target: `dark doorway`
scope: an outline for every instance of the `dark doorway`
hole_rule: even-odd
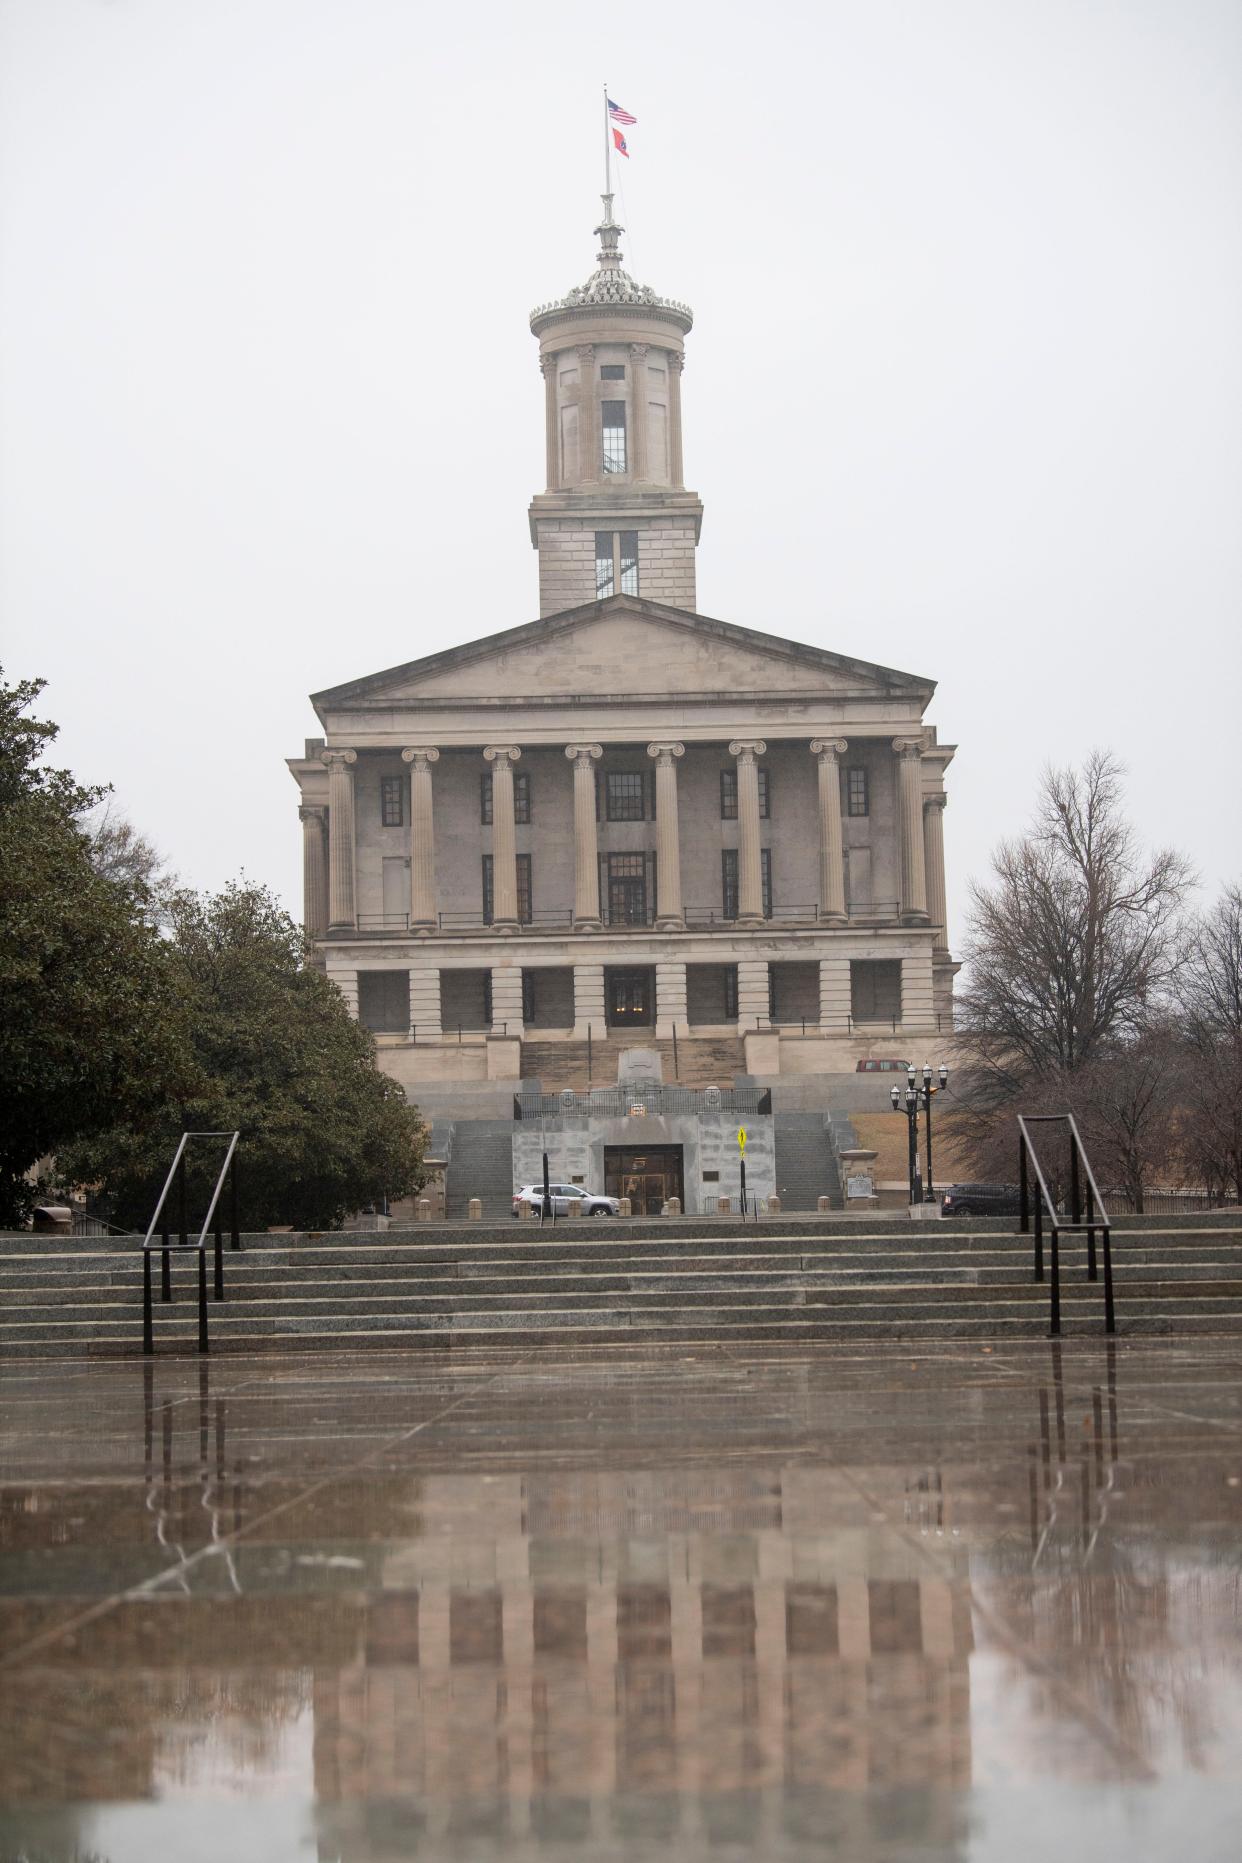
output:
[[[651,1026],[653,1019],[654,977],[650,969],[634,970],[608,969],[605,974],[607,1020],[609,1027],[621,1031],[631,1028],[643,1028]]]
[[[675,1146],[653,1149],[605,1148],[605,1195],[630,1198],[632,1215],[661,1215],[664,1201],[673,1197],[681,1199],[684,1212],[683,1175],[683,1147]]]

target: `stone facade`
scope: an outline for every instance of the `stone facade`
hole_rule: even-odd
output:
[[[849,1065],[843,1043],[898,1053],[951,1024],[954,963],[948,945],[943,823],[945,772],[953,754],[926,720],[932,681],[696,613],[694,561],[703,508],[683,484],[680,385],[690,312],[627,279],[607,201],[597,271],[586,286],[532,315],[545,382],[546,488],[532,500],[529,528],[539,559],[540,619],[312,695],[324,732],[290,762],[302,815],[305,923],[326,972],[380,1037],[381,1062],[417,1098],[423,1085],[521,1077],[524,1039],[575,1041],[623,1029],[650,1038],[746,1037],[748,1072],[811,1072]]]

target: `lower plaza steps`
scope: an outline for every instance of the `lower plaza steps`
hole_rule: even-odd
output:
[[[251,1236],[240,1253],[225,1250],[225,1302],[208,1301],[211,1351],[409,1349],[502,1346],[513,1349],[736,1345],[764,1341],[802,1346],[824,1342],[1006,1340],[1047,1335],[1049,1285],[1032,1282],[1032,1240],[989,1218],[951,1224],[786,1216],[757,1222],[664,1220],[428,1226],[380,1235]],[[10,1234],[0,1238],[0,1358],[136,1355],[141,1351],[141,1258],[137,1238],[82,1239]],[[1112,1234],[1119,1335],[1242,1333],[1242,1217],[1120,1219]],[[153,1259],[156,1353],[193,1352],[197,1341],[195,1260],[173,1249],[171,1305],[159,1301],[159,1257]],[[1085,1242],[1075,1236],[1062,1242],[1062,1323],[1065,1336],[1103,1335],[1103,1287],[1085,1279]]]
[[[573,1040],[543,1041],[527,1039],[522,1040],[521,1068],[524,1080],[539,1080],[542,1092],[552,1093],[570,1089],[583,1093],[590,1087],[611,1087],[617,1085],[619,1057],[628,1049],[645,1046],[661,1055],[663,1083],[695,1087],[732,1087],[736,1075],[746,1072],[743,1042],[737,1037],[692,1037],[678,1041],[676,1056],[672,1039],[653,1039],[647,1030],[637,1030],[623,1037],[614,1034],[594,1038],[592,1042]]]

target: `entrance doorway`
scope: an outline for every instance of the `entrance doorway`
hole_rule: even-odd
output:
[[[674,1197],[681,1199],[684,1212],[683,1173],[683,1147],[674,1146],[655,1149],[633,1149],[606,1146],[604,1155],[605,1195],[630,1198],[632,1215],[661,1215],[665,1200]]]
[[[610,1028],[620,1030],[650,1027],[653,1021],[654,975],[650,969],[628,970],[609,968],[605,973],[607,1023]]]

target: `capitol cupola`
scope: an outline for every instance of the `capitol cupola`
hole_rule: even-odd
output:
[[[613,219],[611,194],[605,194],[597,267],[585,284],[532,312],[530,322],[540,346],[540,364],[545,380],[546,490],[533,497],[529,513],[532,542],[539,552],[540,613],[546,615],[619,593],[636,594],[693,611],[696,602],[694,554],[701,528],[702,504],[684,485],[681,402],[684,338],[693,323],[691,309],[636,283],[622,267],[619,240],[622,229]]]

